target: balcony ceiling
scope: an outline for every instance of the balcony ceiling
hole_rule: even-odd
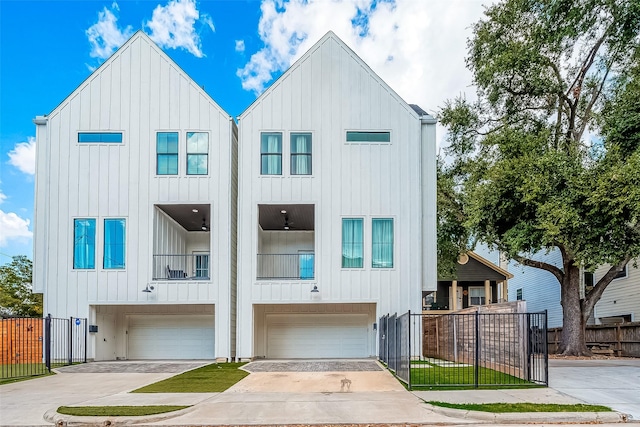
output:
[[[288,221],[290,229],[287,231],[297,231],[314,230],[314,205],[306,204],[287,205],[283,204],[281,205],[259,205],[259,225],[264,230],[277,230],[284,231],[285,221]],[[281,213],[282,209],[286,211],[286,214]]]
[[[207,227],[207,231],[209,231],[210,225],[210,205],[206,204],[169,204],[167,205],[155,205],[161,210],[178,223],[187,231],[202,231],[203,219]],[[199,212],[193,212],[194,209]]]

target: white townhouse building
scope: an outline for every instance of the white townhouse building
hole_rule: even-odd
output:
[[[239,117],[237,359],[260,358],[370,357],[377,354],[377,323],[380,316],[388,313],[421,312],[421,294],[436,289],[436,175],[435,120],[420,108],[406,103],[331,31],[298,60]]]
[[[35,208],[34,291],[44,293],[44,311],[55,317],[87,317],[90,329],[87,351],[88,359],[103,360],[128,359],[233,359],[235,355],[237,164],[237,126],[231,117],[140,30],[109,58],[48,115],[35,118],[38,140]]]

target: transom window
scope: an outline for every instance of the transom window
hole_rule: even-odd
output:
[[[123,143],[123,132],[78,132],[78,143]]]
[[[342,218],[342,268],[363,268],[363,218]]]
[[[265,132],[261,134],[261,175],[282,175],[282,133],[278,132]]]
[[[393,219],[379,218],[374,218],[372,221],[372,268],[393,268],[393,251],[394,229]]]
[[[346,142],[363,143],[390,143],[390,131],[346,131]]]
[[[73,268],[76,269],[95,269],[95,247],[96,225],[96,220],[91,218],[79,218],[74,220],[74,245]]]
[[[178,132],[157,132],[157,175],[178,175]]]
[[[187,175],[208,175],[208,150],[209,146],[208,141],[208,133],[204,132],[187,132]]]
[[[310,133],[291,133],[291,175],[311,175],[312,171],[312,138]]]

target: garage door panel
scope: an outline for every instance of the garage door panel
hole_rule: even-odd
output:
[[[210,315],[143,315],[139,316],[130,316],[129,320],[128,343],[128,358],[133,359],[214,359],[214,316]]]
[[[267,319],[267,357],[276,358],[320,358],[343,357],[368,357],[368,316],[364,314],[321,314],[317,315],[301,314],[268,314]]]

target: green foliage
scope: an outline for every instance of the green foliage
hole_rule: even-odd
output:
[[[542,412],[611,412],[612,410],[606,406],[582,404],[562,404],[540,403],[479,403],[475,404],[465,403],[461,404],[435,401],[426,402],[431,405],[455,409],[487,412],[496,413]]]
[[[42,317],[43,312],[42,299],[42,294],[34,294],[32,291],[32,262],[25,256],[15,256],[10,264],[0,266],[0,315],[26,316],[29,317]]]
[[[183,373],[167,379],[132,391],[136,393],[203,393],[220,392],[224,391],[250,374],[248,372],[238,369],[245,363],[223,363],[221,364],[212,364]]]
[[[80,406],[76,407],[72,406],[62,406],[57,409],[57,412],[61,414],[77,416],[139,416],[152,415],[176,411],[188,408],[190,406],[176,406],[163,405],[161,406]]]

